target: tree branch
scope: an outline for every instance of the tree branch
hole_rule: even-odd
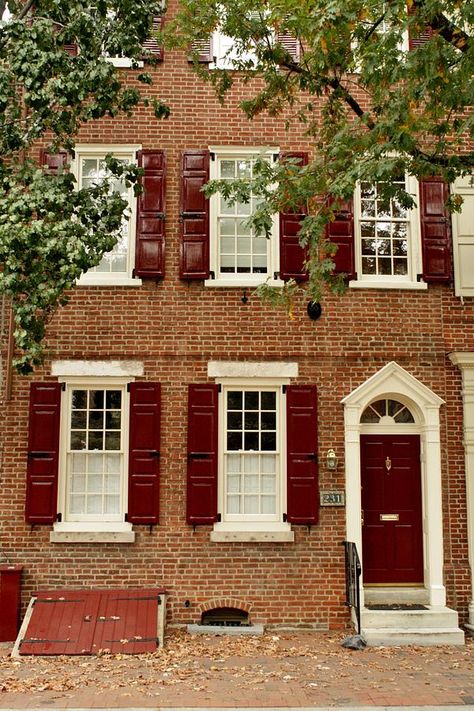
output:
[[[465,53],[468,51],[470,43],[472,39],[468,34],[458,27],[443,15],[444,14],[439,13],[432,18],[430,22],[432,29],[459,50]]]
[[[28,13],[33,6],[34,2],[34,0],[27,0],[27,1],[19,13],[17,19],[20,20],[24,19],[24,18]]]

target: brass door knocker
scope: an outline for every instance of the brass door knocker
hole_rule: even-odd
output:
[[[385,462],[385,464],[387,472],[388,472],[391,470],[392,464],[390,457],[387,456]]]

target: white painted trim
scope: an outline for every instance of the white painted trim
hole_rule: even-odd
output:
[[[291,529],[278,531],[255,531],[249,530],[245,531],[219,530],[215,527],[210,534],[210,538],[211,542],[218,542],[222,543],[235,542],[262,543],[293,543],[295,538],[294,533]]]
[[[443,580],[443,527],[439,408],[445,402],[427,387],[395,362],[390,362],[343,399],[345,424],[346,500],[346,539],[356,543],[363,564],[361,508],[360,434],[363,428],[359,420],[366,406],[380,397],[393,397],[408,405],[417,420],[421,443],[421,463],[424,551],[424,583],[429,595],[429,604],[445,606],[446,596]],[[363,606],[364,598],[362,586],[361,601]]]
[[[469,605],[469,628],[474,629],[474,352],[454,352],[448,355],[453,364],[460,368],[462,375],[463,421],[463,439],[465,458],[466,498],[467,524],[468,556],[471,573],[471,599]]]
[[[401,281],[390,281],[390,277],[387,277],[386,280],[380,279],[380,281],[374,281],[367,279],[355,280],[349,281],[349,288],[358,289],[392,289],[413,290],[424,291],[428,289],[428,284],[425,282]]]
[[[58,522],[53,525],[53,531],[50,532],[50,542],[55,543],[133,543],[135,540],[135,534],[130,523],[124,522],[69,522]]]
[[[111,287],[138,287],[142,286],[143,281],[139,278],[115,276],[113,273],[108,277],[102,273],[90,272],[85,272],[75,284],[78,287],[104,286]]]
[[[106,377],[136,377],[143,376],[144,372],[144,367],[143,362],[130,360],[126,361],[98,361],[76,360],[59,360],[52,362],[51,371],[51,375],[69,377],[67,376]]]
[[[139,60],[133,63],[131,59],[124,57],[105,57],[105,60],[110,63],[117,68],[143,68],[145,62]]]
[[[281,378],[285,379],[298,377],[298,363],[294,362],[280,362],[276,361],[262,362],[209,361],[208,364],[208,376],[214,378]]]
[[[238,274],[235,280],[229,278],[207,279],[203,282],[205,287],[214,288],[256,288],[263,283],[275,288],[282,288],[285,284],[284,280],[268,278],[266,274],[262,274],[263,279],[250,279],[240,278]]]
[[[454,279],[455,295],[459,297],[470,297],[474,296],[474,289],[471,285],[462,285],[462,260],[461,251],[468,250],[471,254],[474,249],[474,228],[470,229],[468,233],[463,232],[460,223],[462,212],[466,210],[466,198],[472,199],[474,195],[474,184],[470,182],[474,179],[474,173],[472,177],[466,176],[457,179],[451,186],[451,193],[463,196],[464,202],[460,213],[452,213],[451,218],[452,230],[453,252]],[[463,267],[466,268],[465,262]]]

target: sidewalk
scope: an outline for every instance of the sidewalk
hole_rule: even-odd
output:
[[[11,659],[8,655],[12,645],[0,645],[0,709],[7,709],[130,709],[201,708],[267,708],[362,707],[427,706],[445,706],[462,705],[465,709],[474,704],[474,639],[468,639],[465,647],[420,647],[370,648],[360,651],[351,651],[340,647],[344,634],[308,633],[268,633],[261,637],[193,637],[179,630],[167,634],[165,649],[152,654],[137,656],[64,657]]]

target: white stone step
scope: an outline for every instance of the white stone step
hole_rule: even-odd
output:
[[[449,629],[445,628],[417,629],[373,628],[363,630],[363,635],[365,638],[368,646],[403,646],[407,645],[428,646],[451,645],[464,645],[464,632],[458,628]]]
[[[377,604],[391,604],[401,602],[408,604],[423,604],[427,605],[429,602],[429,591],[423,587],[364,587],[364,599],[366,605]]]
[[[363,609],[361,612],[361,623],[364,630],[367,628],[387,628],[416,629],[443,628],[454,629],[458,627],[458,615],[456,611],[446,607],[432,607],[422,610],[377,610]]]

